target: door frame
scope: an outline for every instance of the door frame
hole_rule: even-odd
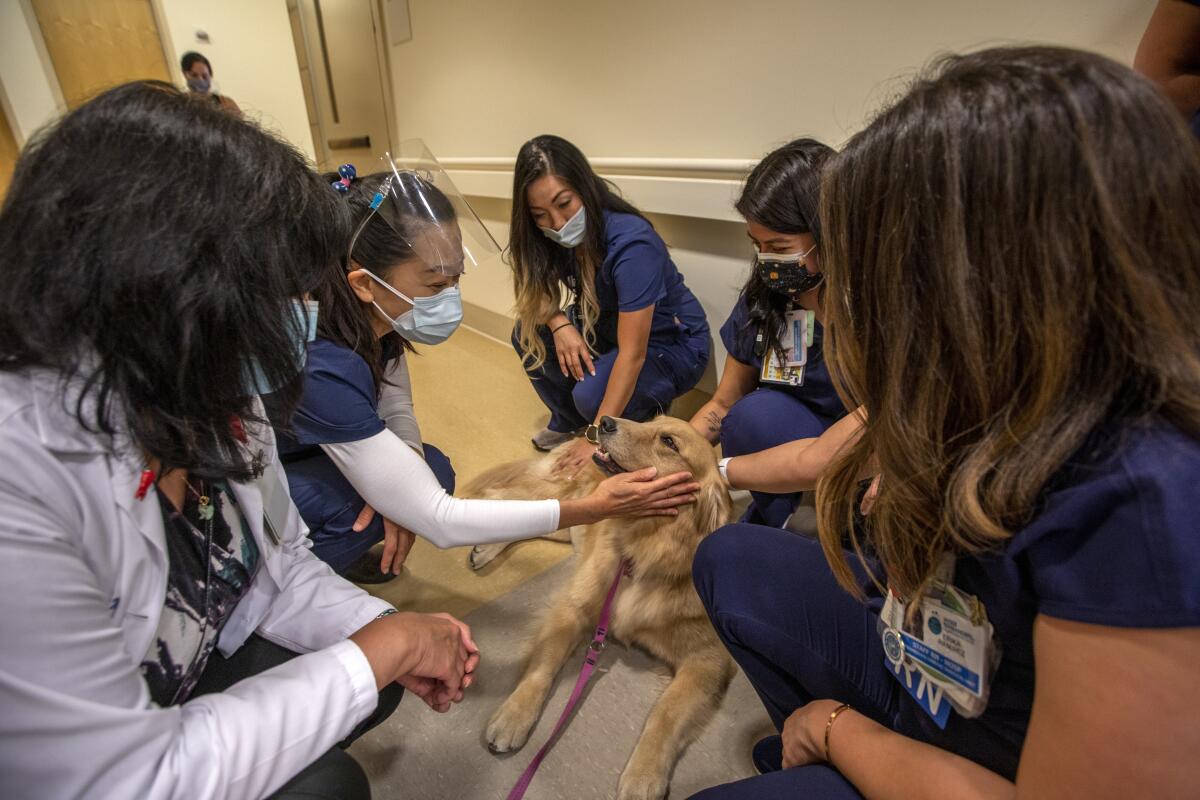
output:
[[[19,5],[56,107],[57,114],[62,115],[67,109],[66,102],[38,20],[32,5],[32,0],[17,0]],[[16,121],[18,117],[2,83],[0,83],[0,101],[19,150],[23,148],[29,136]]]
[[[297,0],[300,29],[311,79],[314,84],[312,100],[318,109],[317,119],[309,121],[320,133],[319,141],[314,141],[314,152],[318,165],[329,161],[328,137],[322,122],[322,110],[329,87],[318,91],[315,85],[318,80],[323,79],[323,72],[326,68],[325,55],[313,46],[314,33],[309,30],[309,22],[305,0]],[[385,121],[390,148],[398,141],[394,94],[392,87],[391,65],[387,44],[387,32],[385,28],[385,16],[381,7],[382,0],[366,0],[370,12],[383,97]]]

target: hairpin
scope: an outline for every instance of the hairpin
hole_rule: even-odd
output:
[[[332,189],[342,194],[346,193],[357,174],[355,167],[351,164],[347,163],[339,166],[337,172],[341,179],[331,182]]]

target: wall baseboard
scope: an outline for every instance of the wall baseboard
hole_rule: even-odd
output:
[[[463,324],[503,344],[508,345],[510,341],[514,324],[514,318],[504,315],[470,302],[463,301]]]

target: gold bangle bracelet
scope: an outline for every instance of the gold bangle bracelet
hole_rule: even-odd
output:
[[[848,703],[843,703],[834,710],[830,715],[826,726],[824,738],[824,754],[826,763],[831,763],[830,744],[830,735],[835,721],[841,713],[852,708]]]

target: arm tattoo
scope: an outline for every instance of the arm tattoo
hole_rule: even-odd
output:
[[[719,434],[721,429],[722,416],[715,411],[709,411],[705,418],[707,422],[710,432],[714,434]]]

